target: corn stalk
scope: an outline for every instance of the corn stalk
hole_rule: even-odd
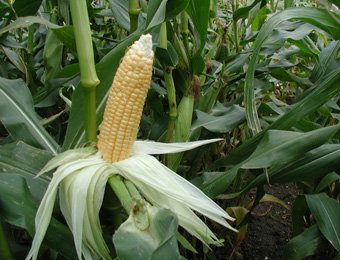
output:
[[[70,0],[70,5],[71,13],[74,29],[77,51],[80,67],[81,78],[80,83],[84,90],[85,96],[84,106],[85,108],[85,121],[86,141],[89,143],[95,143],[97,140],[96,108],[96,87],[100,82],[97,76],[95,68],[93,48],[91,36],[90,26],[86,1],[76,0]]]

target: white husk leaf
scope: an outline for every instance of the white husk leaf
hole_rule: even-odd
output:
[[[224,219],[234,220],[227,213],[195,186],[166,167],[153,157],[148,155],[136,155],[125,160],[115,163],[114,166],[117,167],[117,171],[136,185],[138,187],[138,183],[142,183],[157,190],[158,192],[170,197],[198,212],[208,217],[226,227],[235,231]],[[148,191],[141,190],[142,194]]]
[[[62,184],[60,188],[60,207],[68,225],[73,233],[77,253],[79,260],[83,256],[86,260],[99,259],[110,259],[109,251],[102,236],[102,232],[99,220],[99,211],[102,204],[106,184],[109,177],[118,174],[131,181],[151,203],[160,208],[164,207],[173,211],[178,217],[180,225],[207,245],[212,244],[221,244],[213,233],[201,219],[195,215],[194,210],[230,229],[236,231],[225,219],[234,220],[227,213],[195,186],[163,165],[155,158],[144,153],[159,154],[163,153],[180,152],[213,142],[219,141],[220,139],[209,140],[190,143],[163,144],[154,142],[144,142],[138,141],[130,158],[112,164],[105,162],[95,148],[82,148],[65,152],[52,159],[39,174],[57,168],[38,209],[35,221],[36,230],[31,249],[26,259],[37,259],[38,251],[50,221],[59,184]]]
[[[219,138],[215,139],[204,140],[189,142],[169,143],[165,143],[150,141],[135,141],[133,147],[133,153],[136,154],[147,154],[151,155],[151,154],[155,155],[162,154],[177,153],[186,151],[191,150],[200,146],[219,141],[224,140],[222,139]]]
[[[56,196],[58,188],[59,183],[65,178],[70,175],[85,167],[91,166],[96,163],[92,158],[87,159],[82,159],[69,162],[62,165],[56,170],[43,198],[38,209],[35,220],[35,224],[36,230],[31,249],[26,259],[30,259],[31,258],[36,259],[38,252],[40,246],[49,224],[51,217]],[[54,163],[55,163],[59,160],[55,158]]]

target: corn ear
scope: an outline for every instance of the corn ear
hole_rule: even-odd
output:
[[[134,141],[136,138],[144,104],[151,80],[153,59],[152,42],[151,35],[142,35],[139,40],[134,43],[125,55],[115,75],[106,106],[99,136],[98,147],[105,161],[111,163],[123,160],[129,157]]]

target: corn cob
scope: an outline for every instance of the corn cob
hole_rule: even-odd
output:
[[[153,56],[151,35],[142,35],[139,40],[134,43],[124,56],[114,78],[104,113],[103,120],[101,126],[98,144],[98,148],[102,155],[104,160],[111,163],[123,160],[129,157],[135,138],[136,138],[145,100],[150,84],[152,73]]]

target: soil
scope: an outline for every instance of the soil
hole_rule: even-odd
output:
[[[283,251],[284,247],[292,237],[292,232],[291,211],[278,204],[270,203],[260,203],[254,210],[249,223],[247,233],[245,239],[241,245],[239,251],[242,255],[244,259],[282,259]],[[265,187],[266,193],[275,196],[286,203],[290,207],[291,207],[296,196],[299,192],[295,184],[277,184]]]
[[[246,235],[244,240],[241,244],[237,251],[240,257],[234,257],[230,259],[251,259],[253,260],[262,259],[282,259],[283,250],[288,241],[292,238],[292,232],[291,211],[280,205],[275,203],[261,203],[255,207],[251,215]],[[274,196],[285,202],[291,209],[294,199],[299,193],[299,191],[295,184],[291,184],[276,184],[269,186],[265,186],[266,193]],[[230,250],[225,247],[214,248],[215,255],[218,260],[225,260],[230,258]],[[250,197],[256,192],[250,193]]]

